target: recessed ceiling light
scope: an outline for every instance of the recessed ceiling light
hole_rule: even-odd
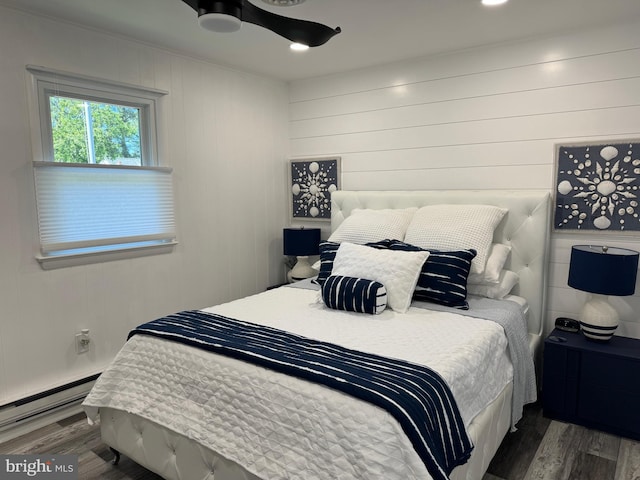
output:
[[[290,45],[290,49],[296,51],[305,51],[309,49],[309,46],[304,44],[298,43],[293,43],[291,44]]]
[[[482,0],[482,4],[486,6],[493,6],[503,4],[507,2],[509,0]]]

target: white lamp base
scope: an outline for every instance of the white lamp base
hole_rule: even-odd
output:
[[[611,339],[619,323],[619,317],[617,312],[613,306],[608,302],[607,297],[600,295],[593,295],[584,305],[579,317],[583,333],[589,339],[601,341],[607,341]]]
[[[297,256],[297,261],[293,268],[288,272],[287,277],[289,283],[291,283],[309,278],[315,276],[318,272],[314,269],[310,265],[308,256]]]

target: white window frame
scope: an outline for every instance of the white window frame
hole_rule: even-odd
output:
[[[169,92],[69,73],[38,66],[28,65],[27,69],[31,83],[30,100],[33,152],[33,166],[37,203],[42,205],[43,199],[38,197],[36,170],[42,171],[54,165],[61,168],[78,169],[89,166],[99,169],[120,169],[125,172],[129,169],[155,171],[171,176],[171,168],[160,166],[160,156],[157,133],[159,99]],[[50,96],[61,96],[103,103],[110,103],[134,107],[140,111],[140,133],[141,167],[132,167],[88,164],[66,164],[54,161],[53,141],[51,123]],[[107,249],[96,251],[61,252],[45,251],[42,233],[40,229],[40,252],[35,256],[43,269],[48,269],[170,252],[177,243],[174,230],[172,238],[168,238],[166,233],[160,240],[133,245],[114,243]],[[173,221],[173,198],[171,198],[171,216]],[[39,217],[45,209],[37,207]],[[42,228],[41,221],[38,229]]]

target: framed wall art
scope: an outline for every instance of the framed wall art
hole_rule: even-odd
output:
[[[331,157],[329,158],[307,159],[294,159],[290,161],[289,171],[290,208],[292,220],[331,220],[331,205],[330,194],[340,188],[340,157]]]
[[[554,229],[559,232],[602,232],[631,233],[640,231],[640,140],[617,141],[609,143],[605,142],[556,145]]]

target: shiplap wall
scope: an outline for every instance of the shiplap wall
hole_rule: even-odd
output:
[[[101,371],[123,344],[128,331],[135,325],[179,310],[205,307],[254,293],[282,280],[281,232],[287,221],[286,198],[286,161],[288,145],[287,84],[209,64],[105,33],[0,7],[0,210],[0,405]],[[43,272],[33,256],[38,251],[36,214],[31,167],[31,133],[29,128],[27,63],[60,70],[167,90],[160,109],[161,164],[173,167],[177,227],[179,244],[173,253]],[[75,354],[74,334],[82,328],[90,328],[92,342],[89,354]]]
[[[290,89],[290,118],[291,156],[297,158],[336,155],[342,157],[342,188],[354,190],[467,189],[553,189],[555,144],[565,142],[640,138],[640,24],[632,22],[562,35],[414,60],[333,76],[294,82]],[[640,235],[626,236],[553,234],[548,297],[547,331],[557,316],[575,316],[585,295],[566,286],[570,245],[581,243],[603,243],[640,250]],[[636,296],[615,300],[623,321],[618,333],[640,337],[640,298]]]

